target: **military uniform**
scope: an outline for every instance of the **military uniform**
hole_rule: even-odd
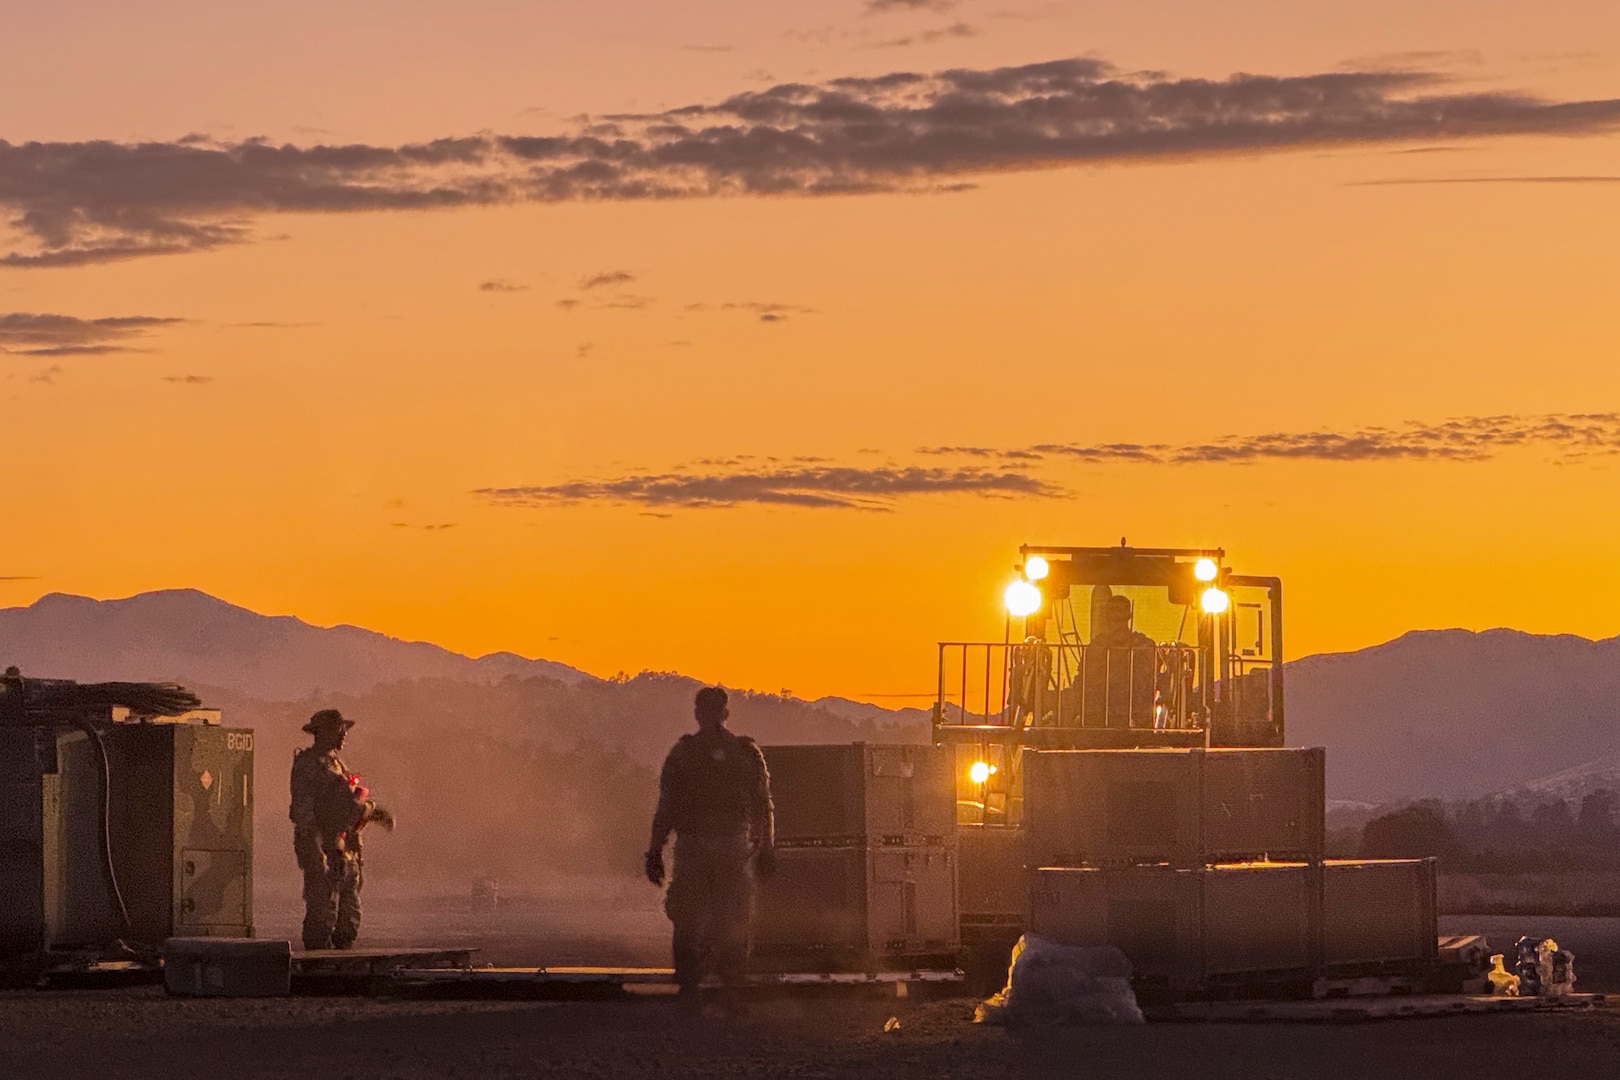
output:
[[[665,910],[672,923],[675,978],[682,990],[694,992],[708,968],[728,984],[740,983],[745,973],[755,891],[754,856],[764,857],[774,849],[774,815],[765,760],[753,740],[717,726],[682,737],[669,754],[661,771],[659,804],[654,818],[649,858],[661,851],[671,831],[676,835],[673,873],[665,899]]]
[[[1085,672],[1085,712],[1088,723],[1095,725],[1102,723],[1109,727],[1153,727],[1155,720],[1153,707],[1157,669],[1157,653],[1154,641],[1146,635],[1127,626],[1101,629],[1093,638],[1088,649]]]
[[[360,830],[372,805],[335,750],[322,752],[313,746],[295,752],[291,773],[291,798],[290,817],[294,825],[294,851],[304,878],[303,893],[306,911],[301,933],[305,949],[349,948],[357,937],[361,915],[360,892],[363,885]]]

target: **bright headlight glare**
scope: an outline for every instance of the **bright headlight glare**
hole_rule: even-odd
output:
[[[1197,580],[1203,582],[1210,582],[1215,580],[1218,572],[1218,568],[1214,560],[1206,557],[1197,560],[1194,566],[1194,575]]]
[[[992,771],[991,767],[985,762],[980,761],[972,764],[969,771],[969,776],[973,783],[978,784],[982,784],[986,783]]]
[[[1028,581],[1019,580],[1009,585],[1004,595],[1004,600],[1007,611],[1013,616],[1026,617],[1035,613],[1041,607],[1042,599],[1040,590]]]
[[[1048,576],[1050,569],[1048,561],[1039,555],[1029,557],[1024,563],[1024,574],[1026,579],[1031,582],[1043,580]]]
[[[1227,594],[1218,588],[1211,587],[1205,590],[1201,595],[1200,601],[1202,610],[1206,613],[1216,615],[1223,613],[1229,608],[1229,598]]]

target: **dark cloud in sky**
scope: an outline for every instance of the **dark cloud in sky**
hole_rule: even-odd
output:
[[[501,279],[493,279],[481,282],[478,287],[480,291],[491,293],[508,293],[526,291],[529,286]]]
[[[162,376],[163,381],[183,385],[205,385],[213,382],[213,377],[195,374],[182,374]]]
[[[1049,443],[1011,450],[971,446],[922,447],[922,454],[1012,461],[1061,461],[1101,464],[1185,465],[1214,463],[1247,464],[1279,460],[1350,462],[1403,460],[1473,462],[1494,458],[1502,450],[1532,447],[1551,450],[1558,462],[1574,462],[1593,455],[1620,454],[1620,412],[1531,416],[1509,415],[1455,418],[1436,423],[1409,422],[1395,427],[1374,426],[1342,431],[1284,432],[1228,436],[1202,443]]]
[[[578,286],[581,290],[589,290],[605,287],[614,287],[635,282],[637,278],[632,272],[621,270],[601,272],[584,277],[579,281]]]
[[[35,356],[91,355],[132,350],[130,342],[158,327],[184,321],[179,319],[144,316],[85,319],[65,315],[40,313],[0,313],[0,351]]]
[[[193,136],[173,142],[0,142],[0,205],[25,246],[0,256],[0,266],[72,266],[148,255],[198,251],[250,239],[253,219],[268,214],[410,210],[532,202],[926,191],[954,188],[978,175],[1095,163],[1259,154],[1306,147],[1355,146],[1528,134],[1592,135],[1620,130],[1620,100],[1551,101],[1526,94],[1458,89],[1434,73],[1382,70],[1279,77],[1236,75],[1222,81],[1120,71],[1101,60],[1081,58],[986,70],[962,69],[776,85],[721,101],[649,114],[600,117],[550,137],[481,135],[402,145],[275,145],[263,140],[229,143]]]
[[[629,475],[609,480],[580,480],[550,485],[481,489],[473,493],[502,506],[533,507],[587,503],[633,504],[653,507],[726,508],[749,504],[821,509],[890,510],[896,501],[911,496],[967,493],[992,496],[1053,496],[1060,493],[1058,487],[1019,471],[964,467],[861,467],[824,465],[777,467],[749,467],[738,462],[735,467],[698,474],[674,473]]]

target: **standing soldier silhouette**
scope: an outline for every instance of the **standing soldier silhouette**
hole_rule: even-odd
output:
[[[745,979],[756,880],[767,880],[775,870],[774,819],[769,777],[763,756],[751,738],[731,733],[724,725],[729,715],[725,690],[708,686],[697,692],[693,708],[699,731],[683,736],[669,753],[661,773],[659,799],[645,861],[646,876],[655,886],[664,883],[663,849],[672,831],[675,835],[673,873],[665,900],[665,910],[673,925],[673,955],[676,981],[682,997],[696,1003],[702,978],[711,969],[731,991]]]
[[[290,817],[294,825],[294,851],[303,876],[304,919],[302,930],[303,945],[307,950],[351,948],[358,934],[361,914],[360,891],[363,886],[360,831],[372,820],[391,830],[395,821],[391,813],[370,800],[368,790],[337,755],[354,721],[345,719],[336,708],[317,711],[301,730],[314,736],[313,745],[296,752],[292,763]]]

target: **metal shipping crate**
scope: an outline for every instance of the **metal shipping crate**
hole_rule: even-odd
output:
[[[1203,851],[1224,858],[1321,858],[1325,848],[1325,749],[1319,748],[1211,749],[1202,752],[1201,821]]]
[[[1324,840],[1323,751],[1318,749],[1167,749],[1029,752],[1024,755],[1024,801],[1031,865],[1071,866],[1166,862],[1185,868],[1254,857],[1320,859]]]
[[[114,863],[135,941],[158,943],[172,936],[252,936],[253,732],[207,724],[113,724],[103,731],[112,779],[109,796],[110,838]],[[57,735],[56,773],[43,777],[45,840],[42,872],[46,944],[54,948],[96,944],[123,936],[107,890],[100,852],[99,763],[87,738],[80,731]]]
[[[1039,868],[1030,892],[1030,931],[1066,945],[1116,945],[1131,959],[1135,976],[1189,984],[1201,979],[1200,888],[1197,872],[1161,866],[1146,866],[1113,870],[1096,868]]]
[[[1435,860],[1326,860],[1323,867],[1323,959],[1328,968],[1363,967],[1437,960],[1438,932]]]
[[[959,858],[959,904],[964,921],[999,924],[1020,923],[1028,916],[1030,875],[1026,867],[1026,831],[1018,828],[961,827],[957,834]]]
[[[881,745],[857,743],[840,745],[778,746],[762,747],[771,777],[778,844],[788,847],[806,845],[844,846],[870,844],[926,845],[952,843],[955,830],[954,780],[949,752],[926,745]]]
[[[1041,868],[1031,893],[1031,931],[1069,945],[1115,944],[1130,958],[1136,975],[1186,989],[1234,977],[1308,971],[1314,967],[1320,910],[1315,901],[1318,877],[1308,864],[1243,864],[1191,869],[1151,866],[1115,868]]]
[[[200,938],[176,937],[165,942],[163,948],[165,987],[171,995],[197,997],[265,997],[290,995],[291,949],[288,941],[209,937]]]
[[[1150,862],[1167,861],[1185,867],[1200,862],[1199,787],[1200,754],[1189,750],[1156,749],[1136,751],[1027,751],[1023,756],[1024,801],[1030,865],[1041,867],[1136,861]]]
[[[913,966],[926,958],[954,960],[959,940],[956,900],[956,851],[946,845],[919,847],[883,846],[779,848],[777,873],[758,890],[753,937],[755,968],[762,970],[869,970]]]
[[[1199,872],[1203,890],[1203,972],[1207,980],[1252,973],[1303,971],[1316,965],[1321,914],[1318,868],[1303,863],[1250,863],[1212,866]]]

